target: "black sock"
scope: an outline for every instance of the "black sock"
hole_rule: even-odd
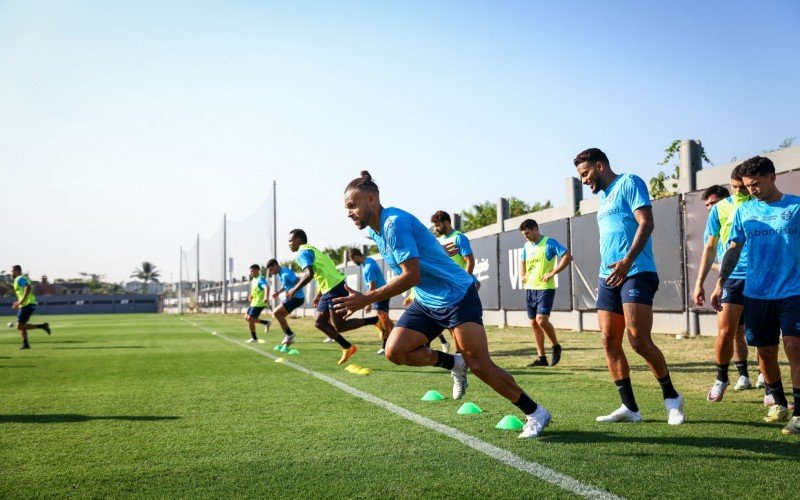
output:
[[[385,349],[387,340],[385,339],[383,340],[382,341],[382,348]]]
[[[639,409],[634,397],[630,378],[628,377],[614,382],[618,389],[621,398],[622,404],[626,406],[630,410],[637,413]]]
[[[535,412],[538,407],[537,403],[535,402],[523,391],[520,396],[517,402],[513,403],[516,406],[526,415],[530,415]]]
[[[434,351],[437,355],[437,359],[434,366],[443,368],[449,370],[453,370],[455,363],[455,356],[439,351]]]
[[[767,396],[771,395],[771,390],[768,383],[767,384],[765,378],[764,381],[764,392],[765,396]],[[763,378],[763,375],[762,376]]]
[[[748,368],[748,363],[745,359],[745,361],[737,361],[734,363],[739,375],[739,376],[748,377],[749,379]]]
[[[351,347],[351,343],[348,342],[343,336],[339,335],[336,339],[333,339],[344,349],[348,349]]]
[[[284,334],[290,336],[294,335],[290,327],[286,327],[288,328],[283,329]]]
[[[448,342],[444,335],[439,335],[438,339],[440,340],[442,344],[447,344]]]
[[[255,331],[251,331],[250,333],[253,340],[257,340],[257,337]]]
[[[728,369],[729,371],[729,364],[717,364],[717,380],[718,380],[724,383],[729,383]]]
[[[272,323],[268,320],[259,320],[260,324],[266,325]]]
[[[669,371],[663,378],[659,378],[658,381],[661,386],[664,399],[670,399],[677,398],[678,394],[673,385],[670,378]],[[727,377],[727,371],[726,374]]]
[[[788,402],[784,392],[782,381],[778,381],[778,382],[767,384],[769,387],[772,395],[774,399],[775,404],[785,407],[788,407]]]
[[[793,411],[793,416],[800,416],[800,388],[793,387],[793,391],[792,389],[794,402],[795,407]]]
[[[367,317],[363,319],[365,325],[375,325],[378,323],[379,317],[377,316],[373,316],[371,317]]]

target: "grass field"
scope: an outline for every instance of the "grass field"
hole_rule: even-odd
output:
[[[0,498],[64,497],[461,498],[568,498],[576,495],[472,449],[466,445],[236,343],[248,338],[243,320],[229,316],[107,315],[50,317],[54,335],[31,332],[32,350],[19,352],[16,331],[8,328],[0,338]],[[490,343],[497,362],[510,371],[532,396],[551,410],[554,422],[541,439],[517,440],[517,433],[493,428],[505,414],[518,414],[515,408],[473,377],[464,401],[473,401],[485,411],[479,415],[456,415],[461,402],[450,400],[451,378],[441,369],[399,367],[374,354],[379,342],[371,326],[348,335],[361,349],[352,361],[375,371],[371,376],[352,375],[337,365],[339,346],[324,343],[309,320],[294,320],[299,355],[286,358],[295,363],[554,470],[582,483],[627,498],[680,498],[792,496],[786,492],[800,475],[800,438],[780,435],[780,426],[764,423],[760,391],[728,392],[723,402],[712,406],[704,398],[713,377],[711,338],[679,340],[661,335],[656,340],[667,357],[676,386],[686,397],[687,424],[668,427],[659,388],[639,358],[631,354],[634,386],[645,421],[641,424],[599,424],[593,418],[619,406],[618,394],[608,377],[598,333],[561,333],[565,356],[556,368],[526,368],[532,350],[527,329],[490,329]],[[281,336],[274,329],[255,349],[271,354]],[[434,388],[449,398],[440,402],[422,402],[420,396]]]

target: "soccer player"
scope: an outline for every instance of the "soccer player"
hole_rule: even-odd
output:
[[[538,437],[551,420],[551,415],[545,407],[536,403],[521,389],[512,376],[495,364],[489,354],[486,334],[482,319],[482,306],[473,280],[452,261],[437,240],[423,224],[411,214],[397,208],[381,206],[378,187],[368,172],[363,171],[360,177],[349,183],[345,191],[345,207],[349,217],[360,230],[366,228],[386,262],[398,274],[384,286],[364,294],[348,289],[349,295],[335,299],[337,312],[350,314],[365,307],[369,304],[396,296],[413,287],[415,292],[415,299],[398,320],[389,337],[386,352],[387,358],[395,364],[413,366],[435,366],[451,371],[454,380],[453,395],[455,399],[462,397],[467,387],[466,371],[467,367],[494,390],[514,403],[528,417],[520,438]],[[454,355],[429,349],[426,344],[440,334],[446,328],[451,330],[463,353]]]
[[[718,311],[723,311],[722,297],[726,282],[736,270],[740,255],[747,250],[747,264],[744,294],[744,310],[746,338],[749,345],[757,347],[761,371],[770,389],[775,403],[763,419],[768,422],[780,422],[788,419],[788,402],[783,388],[778,360],[778,348],[782,332],[785,352],[789,361],[793,389],[794,411],[791,419],[781,431],[785,434],[800,434],[800,234],[800,197],[781,193],[775,184],[776,177],[774,165],[768,158],[757,156],[744,161],[738,168],[744,183],[754,199],[740,205],[735,214],[729,239],[730,243],[721,263],[720,275],[710,299],[713,307]]]
[[[730,196],[729,190],[723,186],[717,185],[712,185],[703,192],[701,199],[704,203],[705,207],[709,210],[717,203]]]
[[[301,229],[290,230],[289,247],[292,252],[299,252],[295,260],[303,272],[298,282],[286,292],[287,300],[295,297],[300,290],[314,278],[317,284],[317,293],[314,299],[314,304],[316,308],[315,319],[315,327],[339,344],[342,349],[342,354],[338,364],[343,364],[357,352],[357,347],[346,340],[341,333],[367,325],[376,325],[378,321],[377,316],[360,319],[345,319],[340,315],[331,313],[334,306],[333,298],[346,297],[348,293],[345,287],[345,275],[338,270],[332,260],[328,255],[307,243],[306,233]]]
[[[521,223],[519,230],[526,239],[521,255],[521,274],[523,287],[526,292],[526,301],[527,311],[531,324],[538,357],[529,366],[549,366],[544,345],[544,336],[547,335],[552,345],[552,366],[558,365],[563,350],[558,341],[555,330],[549,319],[555,295],[556,286],[554,277],[568,266],[573,258],[570,252],[556,240],[540,233],[538,223],[532,219],[527,219]],[[556,257],[560,259],[556,265]]]
[[[362,267],[362,271],[363,279],[369,291],[373,291],[378,288],[385,286],[386,282],[380,267],[375,260],[369,257],[365,257],[360,250],[354,248],[349,251],[350,260]],[[382,346],[377,352],[380,356],[385,354],[386,343],[389,334],[394,327],[394,323],[389,316],[389,299],[371,304],[366,307],[367,313],[373,308],[379,318],[377,325],[379,331],[381,335]]]
[[[288,325],[287,317],[293,311],[304,304],[305,292],[301,289],[296,292],[292,298],[287,298],[273,311],[273,315],[279,323],[284,333],[284,338],[281,344],[288,345],[294,343],[294,333]],[[276,259],[270,259],[266,265],[269,276],[276,276],[281,284],[281,288],[272,294],[272,299],[277,299],[280,294],[289,290],[298,282],[298,278],[296,274],[292,269],[285,267],[281,267]]]
[[[621,396],[622,406],[610,414],[597,417],[599,422],[640,422],[642,418],[632,390],[629,366],[622,345],[625,332],[634,351],[643,357],[661,386],[669,424],[678,426],[684,422],[684,399],[673,386],[664,356],[651,337],[653,299],[659,284],[650,237],[654,227],[652,208],[646,185],[640,177],[630,174],[617,174],[612,171],[608,158],[600,149],[590,148],[578,154],[574,160],[574,164],[583,183],[600,196],[597,215],[601,261],[598,285],[597,302],[598,320],[602,334],[608,369]]]
[[[25,276],[23,276],[21,266],[15,265],[11,269],[11,274],[14,279],[13,286],[17,301],[12,304],[12,308],[17,311],[17,326],[22,342],[20,349],[30,349],[28,338],[27,330],[34,329],[43,329],[48,335],[52,334],[48,323],[36,324],[29,324],[30,318],[35,311],[37,303],[30,280]]]
[[[269,290],[268,284],[265,278],[261,273],[261,267],[257,264],[250,265],[250,292],[248,296],[250,304],[243,319],[248,322],[251,338],[245,341],[249,343],[263,342],[257,338],[255,325],[258,323],[265,325],[264,333],[267,333],[272,321],[259,319],[260,314],[267,305],[266,300],[266,296]]]
[[[707,395],[708,402],[720,402],[729,384],[728,370],[731,359],[735,355],[735,365],[740,375],[733,389],[738,391],[752,388],[752,384],[749,378],[747,364],[747,346],[744,336],[743,316],[742,314],[744,299],[743,293],[746,273],[746,259],[743,254],[736,268],[724,285],[723,311],[717,314],[718,332],[714,348],[717,376]],[[728,192],[724,187],[712,186],[703,193],[702,198],[709,210],[705,234],[705,245],[701,259],[693,295],[694,303],[701,307],[705,302],[705,292],[703,284],[714,260],[720,260],[727,247],[734,214],[739,205],[750,199],[749,193],[737,171],[735,167],[731,173],[731,186],[734,192],[732,196],[728,195],[709,205],[710,200]]]

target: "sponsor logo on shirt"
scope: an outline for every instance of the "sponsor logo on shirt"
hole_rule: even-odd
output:
[[[784,220],[790,220],[792,217],[793,213],[791,209],[787,209],[781,213],[781,218]]]
[[[764,236],[783,235],[797,235],[797,227],[782,227],[784,228],[752,229],[748,229],[746,234],[748,238]]]

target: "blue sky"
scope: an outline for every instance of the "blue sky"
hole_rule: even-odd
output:
[[[151,261],[177,280],[178,246],[191,244],[196,233],[210,237],[225,212],[233,219],[243,219],[260,206],[275,179],[278,183],[279,259],[290,257],[283,241],[289,228],[303,227],[317,246],[365,242],[342,210],[342,188],[365,167],[381,186],[384,204],[400,206],[426,219],[434,210],[460,211],[477,202],[511,196],[533,201],[564,201],[564,179],[574,174],[571,158],[584,147],[604,148],[617,171],[635,172],[647,179],[658,171],[664,148],[675,138],[700,138],[715,164],[756,154],[800,133],[800,64],[800,2],[783,2],[145,2],[0,1],[0,162],[6,195],[0,199],[3,267],[19,263],[34,276],[73,277],[80,271],[101,273],[114,280],[124,280],[143,259]]]

